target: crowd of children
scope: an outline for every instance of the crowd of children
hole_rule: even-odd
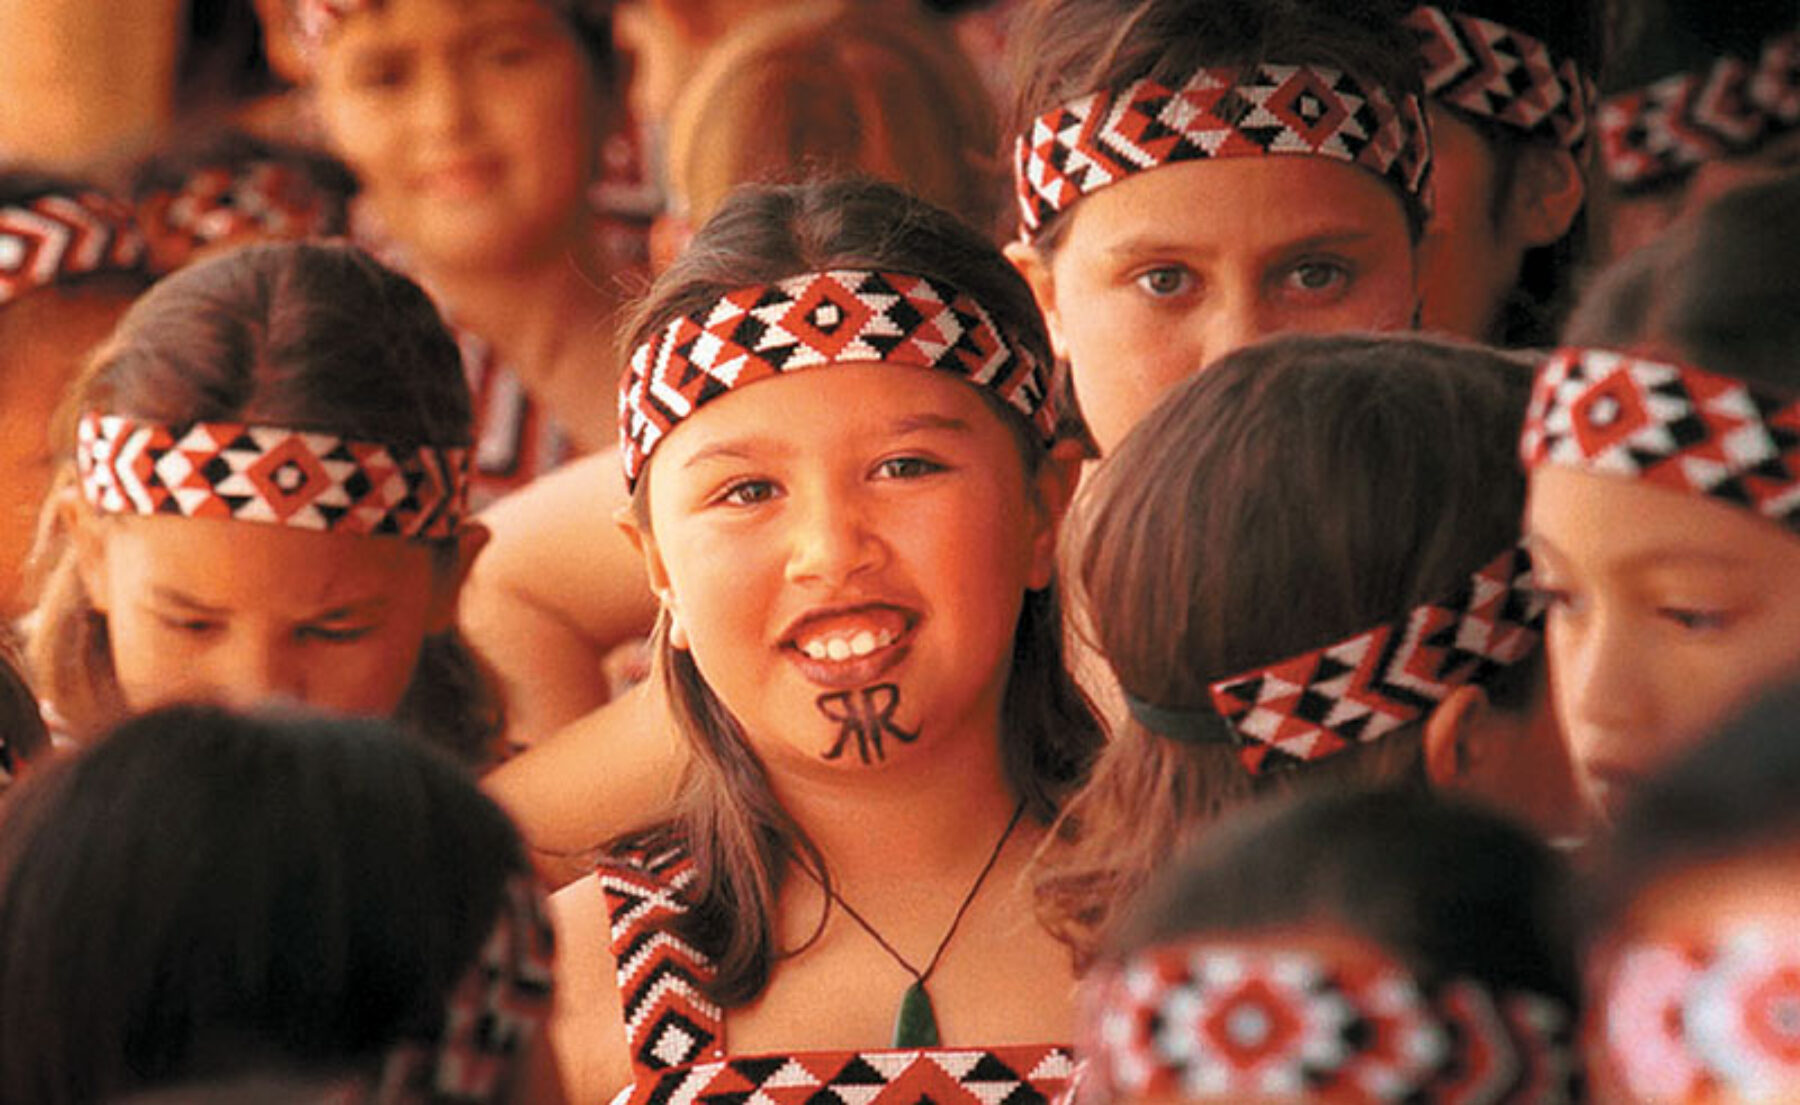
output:
[[[1791,0],[988,0],[207,0],[180,49],[246,69],[169,93],[193,118],[86,165],[0,150],[0,402],[9,490],[0,505],[0,1105],[186,1102],[719,1105],[1750,1102],[1800,1101],[1800,241],[1800,8]],[[256,31],[230,48],[199,33],[209,21]]]

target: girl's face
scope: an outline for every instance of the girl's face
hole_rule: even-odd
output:
[[[798,372],[765,380],[714,401],[682,422],[659,447],[648,471],[650,531],[638,533],[654,587],[663,592],[699,670],[764,758],[790,775],[877,768],[994,738],[1023,594],[1050,582],[1055,525],[1048,475],[1028,477],[1016,439],[971,384],[943,372],[883,365],[847,365]]]
[[[1389,185],[1364,169],[1317,156],[1273,156],[1171,164],[1127,178],[1082,199],[1064,218],[1071,220],[1051,258],[1020,244],[1011,249],[1044,309],[1058,353],[1069,361],[1082,414],[1102,451],[1111,451],[1167,388],[1234,350],[1277,331],[1399,330],[1410,326],[1415,312],[1414,253],[1404,209]]]
[[[1704,738],[1711,727],[1755,694],[1800,668],[1800,538],[1742,508],[1640,481],[1545,466],[1531,473],[1526,523],[1538,582],[1552,598],[1545,643],[1556,709],[1579,781],[1593,805],[1609,816],[1643,776],[1678,751]]]
[[[77,549],[84,582],[95,607],[106,616],[115,674],[127,706],[136,712],[179,701],[205,701],[243,709],[276,699],[333,712],[361,716],[390,716],[400,703],[413,675],[424,637],[451,627],[461,568],[440,566],[430,546],[401,539],[321,533],[272,524],[177,517],[88,517],[78,525]]]
[[[345,18],[327,40],[317,71],[318,103],[331,144],[356,172],[384,228],[428,266],[489,268],[543,258],[567,249],[567,236],[578,224],[599,141],[597,92],[589,63],[572,31],[540,0],[390,0]]]

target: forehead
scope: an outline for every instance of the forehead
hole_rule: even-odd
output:
[[[542,0],[372,0],[342,18],[332,35],[331,44],[337,46],[380,45],[404,41],[427,41],[502,22],[522,22],[556,26],[556,13]]]
[[[1622,572],[1676,565],[1732,569],[1756,573],[1779,572],[1767,577],[1771,582],[1800,572],[1800,537],[1749,510],[1691,492],[1657,486],[1638,479],[1593,473],[1548,464],[1534,469],[1530,475],[1526,515],[1526,531],[1536,541],[1548,544],[1551,553],[1593,571]]]

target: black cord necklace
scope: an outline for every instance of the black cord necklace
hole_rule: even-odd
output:
[[[951,922],[923,970],[916,968],[894,948],[880,932],[805,863],[796,864],[818,884],[827,897],[829,905],[837,906],[904,970],[915,979],[905,991],[896,1018],[891,1046],[898,1048],[936,1047],[940,1042],[935,1012],[926,985],[963,919],[998,860],[1025,811],[1025,804],[1020,802],[987,860],[960,904]]]

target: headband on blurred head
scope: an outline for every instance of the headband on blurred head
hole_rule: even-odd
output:
[[[67,278],[108,271],[137,272],[146,249],[129,207],[95,191],[45,195],[22,204],[0,205],[0,307],[40,287],[49,287]]]
[[[1437,6],[1421,5],[1405,21],[1419,35],[1426,95],[1448,105],[1536,137],[1547,138],[1573,151],[1581,149],[1587,137],[1596,87],[1571,58],[1558,59],[1541,40],[1495,21],[1468,14],[1449,14]]]

